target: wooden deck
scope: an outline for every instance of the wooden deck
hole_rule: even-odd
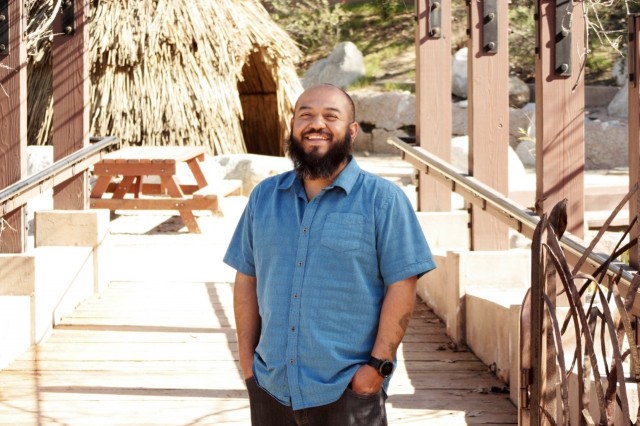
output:
[[[80,305],[75,313],[58,325],[46,341],[25,354],[0,373],[0,425],[249,425],[248,401],[237,363],[237,348],[232,308],[232,271],[221,263],[222,254],[237,219],[236,215],[200,217],[203,234],[188,234],[178,219],[156,214],[121,215],[113,221],[109,238],[111,283],[107,290]],[[502,390],[503,386],[471,352],[453,350],[440,322],[423,303],[418,303],[405,340],[399,351],[399,367],[392,382],[387,408],[391,425],[418,425],[517,424],[516,409]]]

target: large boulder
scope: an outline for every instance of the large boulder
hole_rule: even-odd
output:
[[[339,87],[344,88],[365,76],[365,71],[363,55],[353,42],[344,42],[337,45],[330,55],[326,58],[322,59],[311,65],[304,75],[302,83],[305,89],[316,84],[325,83],[332,84]]]
[[[585,120],[585,169],[610,169],[628,166],[628,126],[624,123],[614,120],[610,121],[590,120]]]
[[[468,49],[467,47],[463,47],[454,54],[452,60],[452,94],[463,99],[467,99],[467,77]]]
[[[388,130],[394,130],[402,128],[406,126],[412,126],[416,124],[416,111],[415,96],[407,92],[380,92],[372,90],[357,90],[350,93],[355,105],[356,113],[356,121],[370,124],[377,128]]]
[[[249,195],[255,186],[267,177],[275,175],[292,169],[292,164],[289,158],[250,154],[229,154],[227,155],[220,155],[207,158],[203,167],[204,172],[218,175],[225,179],[236,179],[242,181],[242,187],[243,195]]]
[[[452,103],[452,136],[461,136],[467,134],[468,108],[468,103],[467,99],[462,101]]]
[[[609,104],[607,108],[608,115],[612,117],[628,119],[628,80],[618,92],[613,99]]]
[[[509,108],[509,143],[515,150],[521,142],[521,141],[535,137],[535,103],[529,103],[520,108]]]
[[[510,76],[508,85],[509,87],[509,106],[517,108],[521,108],[530,102],[530,90],[528,85],[523,81],[516,76]]]
[[[514,189],[519,188],[524,185],[529,181],[526,171],[522,163],[511,147],[508,147],[508,180],[510,189]],[[451,139],[451,164],[465,173],[468,172],[469,142],[468,136],[458,136]]]

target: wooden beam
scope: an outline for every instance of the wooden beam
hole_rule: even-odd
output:
[[[584,237],[584,168],[585,158],[584,137],[584,75],[582,71],[583,62],[586,55],[584,40],[585,23],[581,3],[568,0],[553,2],[537,0],[536,7],[537,36],[535,65],[536,133],[536,172],[537,180],[536,199],[539,210],[549,213],[555,204],[567,197],[568,202],[567,206],[568,220],[567,230],[580,238]],[[556,46],[556,40],[560,38],[556,23],[556,15],[568,11],[567,19],[557,19],[564,29],[569,30],[570,46]],[[556,54],[564,48],[568,56],[566,61],[556,60]]]
[[[640,180],[640,80],[639,76],[640,66],[640,15],[637,14],[628,16],[628,52],[627,56],[629,77],[628,100],[629,161],[629,189],[633,188]],[[640,214],[640,194],[637,192],[631,199],[629,203],[629,220],[631,221]],[[640,255],[637,245],[631,248],[629,257],[631,269],[639,270],[640,266]],[[638,237],[640,233],[637,222],[630,232],[630,239]]]
[[[4,188],[22,179],[26,173],[27,115],[27,63],[26,44],[22,40],[22,35],[25,30],[25,20],[26,12],[23,2],[19,0],[8,0],[8,14],[5,18],[9,28],[9,43],[0,55],[0,188]],[[7,253],[23,253],[26,249],[26,234],[25,207],[21,206],[1,218],[0,229],[0,252]]]
[[[416,126],[417,141],[421,147],[449,163],[451,156],[452,110],[451,91],[451,61],[442,59],[451,57],[451,6],[449,1],[440,1],[425,0],[416,2],[417,12],[416,49],[416,107],[417,111]],[[451,211],[451,192],[423,172],[419,173],[418,211]],[[434,22],[430,22],[430,12],[432,8],[440,8],[440,25],[436,26]]]
[[[509,107],[508,80],[509,76],[508,25],[508,3],[500,0],[481,0],[469,3],[468,75],[468,101],[469,169],[470,174],[487,185],[504,195],[508,193]],[[496,218],[472,205],[471,210],[471,250],[505,250],[509,248],[508,227]]]
[[[57,15],[53,25],[54,37],[52,49],[53,65],[53,98],[54,102],[53,131],[54,160],[57,161],[89,144],[90,91],[89,23],[88,22],[89,0],[73,0],[72,25],[65,21],[64,10],[67,6],[68,0],[63,0],[63,11]],[[59,209],[84,209],[88,207],[88,174],[85,172],[54,188],[54,208]]]

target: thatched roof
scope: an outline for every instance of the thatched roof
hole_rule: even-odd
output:
[[[203,145],[212,153],[256,152],[273,155],[280,155],[293,103],[301,88],[295,69],[300,52],[288,35],[274,23],[258,0],[100,0],[91,12],[91,134],[96,135],[117,135],[127,144],[162,145]],[[49,109],[50,100],[41,96],[33,99],[32,118],[42,124],[29,136],[38,138],[37,143],[46,143],[50,133],[50,119],[40,111]],[[43,66],[33,65],[30,81],[30,92],[38,77],[40,86],[46,84],[46,60]]]

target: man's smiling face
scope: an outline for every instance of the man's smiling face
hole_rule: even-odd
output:
[[[357,125],[354,121],[354,115],[353,108],[346,94],[336,87],[325,85],[319,85],[309,89],[302,94],[297,102],[291,124],[291,138],[289,142],[289,154],[293,161],[297,171],[304,177],[313,179],[330,175],[342,164],[346,162],[351,153],[351,143],[357,132]]]

